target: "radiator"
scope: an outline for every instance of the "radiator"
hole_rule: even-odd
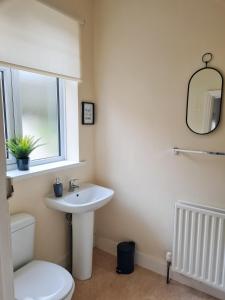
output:
[[[180,273],[191,278],[205,283],[218,289],[225,291],[225,210],[208,207],[191,203],[181,202],[177,202],[175,205],[175,217],[174,228],[173,251],[172,267],[173,271]]]

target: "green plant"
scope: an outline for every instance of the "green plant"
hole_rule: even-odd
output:
[[[38,146],[39,147],[43,145],[39,144],[38,143],[40,139],[35,139],[35,137],[31,136],[24,136],[22,137],[14,137],[6,141],[6,146],[10,153],[17,159],[21,159],[28,158],[31,152],[35,150]]]

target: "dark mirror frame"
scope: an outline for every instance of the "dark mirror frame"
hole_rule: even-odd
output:
[[[211,133],[216,130],[219,125],[221,118],[222,107],[223,99],[223,84],[224,86],[223,80],[223,76],[221,72],[217,69],[212,67],[208,67],[208,63],[210,62],[212,58],[212,54],[210,53],[206,53],[202,56],[202,60],[206,65],[206,66],[197,70],[197,71],[193,73],[189,80],[188,85],[187,96],[186,113],[186,124],[189,129],[194,133],[196,134],[203,135]],[[220,112],[218,122],[215,128],[212,130],[208,132],[204,133],[200,133],[193,130],[188,124],[188,110],[189,94],[190,86],[192,78],[198,73],[203,70],[205,70],[206,69],[211,69],[215,71],[220,75],[222,80],[221,89],[221,99]],[[210,55],[210,59],[206,61],[204,58],[206,55]]]

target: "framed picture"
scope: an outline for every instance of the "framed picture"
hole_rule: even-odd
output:
[[[95,111],[94,103],[90,102],[82,102],[82,124],[87,125],[93,125],[95,121],[95,115],[94,117]]]

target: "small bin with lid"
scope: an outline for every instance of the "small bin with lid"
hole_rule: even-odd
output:
[[[127,241],[129,242],[122,242],[117,245],[117,265],[116,272],[120,274],[129,274],[133,272],[134,270],[134,265],[135,247],[135,242],[131,241]]]

